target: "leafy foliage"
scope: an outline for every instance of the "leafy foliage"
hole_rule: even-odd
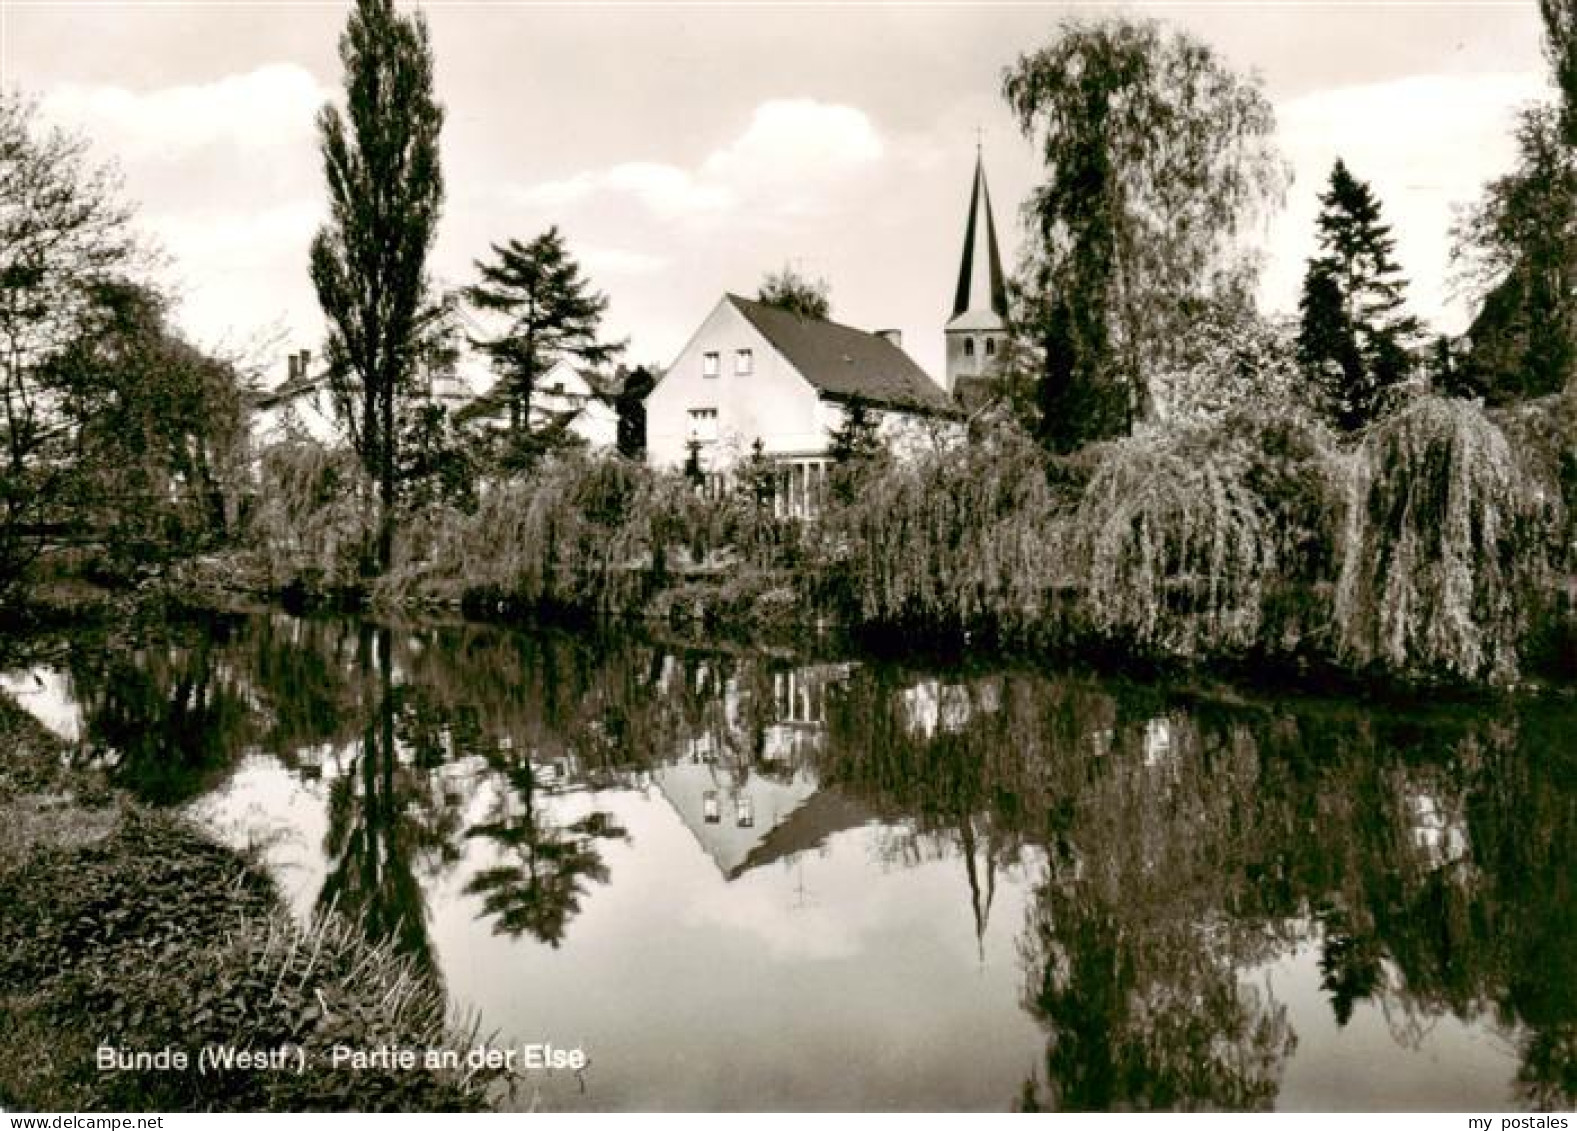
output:
[[[833,462],[828,481],[829,490],[835,499],[845,504],[853,501],[861,485],[888,455],[880,434],[881,420],[880,412],[863,399],[856,396],[843,405],[838,425],[829,435],[827,451]]]
[[[826,320],[831,317],[830,286],[825,279],[811,280],[801,274],[791,265],[786,264],[778,273],[766,275],[758,289],[757,302],[787,311],[805,319]]]
[[[140,257],[129,229],[130,213],[118,198],[119,182],[108,168],[91,163],[85,139],[41,127],[34,106],[15,93],[0,90],[0,445],[0,600],[22,584],[28,567],[47,546],[46,530],[60,519],[59,508],[74,494],[76,430],[62,418],[70,393],[58,385],[65,372],[58,361],[63,352],[86,340],[95,322],[103,317],[101,298],[107,288],[117,288]]]
[[[1067,21],[1051,45],[1022,57],[1004,73],[1003,92],[1025,136],[1038,142],[1049,176],[1024,206],[1032,234],[1017,291],[1016,330],[1040,356],[1041,437],[1053,450],[1068,451],[1085,442],[1121,433],[1146,409],[1143,365],[1168,361],[1183,329],[1204,304],[1248,293],[1253,265],[1234,249],[1234,237],[1253,213],[1281,191],[1287,172],[1272,146],[1273,113],[1257,82],[1234,75],[1205,44],[1148,20]]]
[[[368,534],[365,508],[358,499],[367,482],[355,457],[341,450],[328,450],[309,442],[289,442],[267,449],[260,457],[261,476],[256,504],[248,520],[245,555],[253,560],[264,587],[275,592],[294,586],[314,595],[352,587],[360,576],[361,557]]]
[[[432,52],[423,15],[399,16],[392,0],[359,0],[339,43],[346,79],[346,110],[327,104],[317,119],[332,218],[312,241],[310,274],[329,325],[326,352],[337,401],[366,474],[378,485],[375,566],[385,572],[392,562],[397,486],[399,405],[409,391],[428,325],[442,310],[429,300],[426,261],[435,239],[444,192],[438,143],[444,114],[434,98]]]
[[[1386,410],[1398,386],[1410,376],[1419,322],[1403,313],[1405,282],[1393,257],[1395,240],[1380,219],[1380,206],[1368,185],[1355,179],[1339,158],[1333,167],[1328,190],[1319,197],[1323,208],[1316,222],[1321,253],[1310,261],[1300,303],[1299,357],[1310,379],[1327,399],[1333,418],[1342,428],[1353,432],[1378,418]]]
[[[72,437],[72,465],[55,467],[70,485],[53,516],[75,536],[102,544],[102,563],[122,576],[134,565],[192,553],[223,544],[236,520],[246,476],[247,445],[238,377],[232,366],[200,352],[168,330],[162,298],[146,287],[114,282],[97,287],[96,307],[82,333],[44,365],[44,380],[65,398],[55,422]]]
[[[1571,377],[1577,355],[1577,209],[1577,150],[1563,133],[1562,111],[1550,106],[1534,106],[1522,111],[1517,130],[1518,168],[1486,186],[1483,199],[1463,216],[1453,230],[1453,255],[1471,292],[1483,296],[1482,309],[1467,333],[1471,344],[1451,387],[1459,393],[1484,397],[1491,405],[1536,397],[1560,390]]]
[[[1189,327],[1173,365],[1157,367],[1150,381],[1153,418],[1162,428],[1185,428],[1193,424],[1215,421],[1232,412],[1257,410],[1293,412],[1314,407],[1302,380],[1288,329],[1248,309],[1211,306]]]

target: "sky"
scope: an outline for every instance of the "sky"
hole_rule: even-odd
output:
[[[1030,3],[509,3],[498,0],[427,0],[439,98],[447,111],[442,143],[447,198],[431,269],[445,285],[470,283],[492,244],[531,239],[556,223],[608,306],[607,336],[628,339],[630,361],[668,365],[724,292],[753,295],[763,276],[788,264],[830,284],[834,318],[859,327],[901,329],[905,348],[938,379],[978,140],[1009,268],[1022,247],[1018,205],[1044,173],[999,96],[1003,67],[1050,41],[1063,18],[1111,13],[1154,17],[1206,40],[1234,70],[1257,75],[1276,110],[1279,144],[1294,173],[1283,207],[1252,233],[1267,257],[1260,300],[1269,312],[1291,312],[1313,243],[1317,199],[1337,155],[1375,190],[1395,233],[1413,310],[1443,331],[1461,331],[1470,313],[1450,284],[1448,235],[1453,213],[1514,164],[1511,130],[1517,107],[1549,95],[1536,2],[1108,4]],[[284,378],[286,350],[320,348],[323,324],[307,274],[307,249],[326,212],[314,118],[342,89],[337,43],[348,5],[337,0],[0,0],[0,84],[37,99],[44,120],[85,134],[97,160],[117,163],[140,227],[165,254],[160,276],[178,295],[177,324],[198,344],[248,356],[269,386]]]

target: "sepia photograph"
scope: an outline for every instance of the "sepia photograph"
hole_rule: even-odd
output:
[[[1098,2],[1027,0],[0,0],[0,1128],[178,1128],[190,1113],[1062,1112],[1398,1113],[1455,1131],[1569,1130],[1577,1098],[1577,0]]]

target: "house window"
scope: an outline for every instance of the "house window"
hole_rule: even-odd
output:
[[[709,824],[715,824],[720,822],[720,811],[718,795],[715,790],[708,790],[703,795],[703,820]]]
[[[735,374],[743,376],[753,373],[753,351],[749,349],[740,349],[735,351]]]
[[[736,826],[742,828],[753,827],[753,806],[750,796],[741,795],[736,798]]]
[[[562,382],[555,382],[551,388],[551,392],[556,395],[562,395],[564,391],[564,386]]]
[[[963,346],[963,353],[966,358],[973,358],[975,353],[974,338],[965,338]]]
[[[985,342],[985,354],[988,358],[994,356],[995,352],[995,339],[987,339]]]
[[[720,356],[717,351],[703,353],[703,376],[709,378],[719,377],[720,372]]]
[[[717,440],[718,428],[718,410],[714,408],[698,408],[689,410],[691,437],[702,442],[711,442]]]

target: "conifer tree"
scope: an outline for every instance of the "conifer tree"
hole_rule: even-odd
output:
[[[1367,184],[1355,179],[1339,158],[1333,168],[1328,190],[1319,197],[1322,207],[1317,223],[1320,254],[1309,261],[1300,306],[1299,357],[1311,379],[1317,382],[1336,422],[1349,431],[1359,429],[1382,413],[1388,395],[1408,376],[1413,363],[1412,349],[1420,328],[1417,319],[1403,313],[1405,282],[1393,257],[1394,239],[1381,219],[1379,202]]]
[[[503,395],[509,407],[511,433],[517,447],[529,431],[531,399],[538,379],[563,358],[593,368],[609,363],[623,351],[623,343],[603,343],[599,338],[600,323],[607,306],[607,297],[591,289],[556,226],[524,245],[512,239],[505,245],[493,245],[494,263],[476,262],[482,280],[465,291],[468,301],[480,310],[504,315],[508,321],[503,333],[491,339],[473,339],[473,343],[489,357],[501,380]]]

